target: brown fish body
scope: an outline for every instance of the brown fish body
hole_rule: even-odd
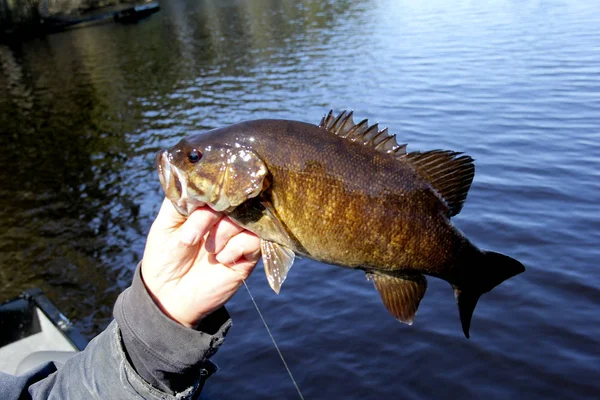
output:
[[[415,270],[451,280],[456,259],[465,249],[475,250],[444,214],[447,208],[434,192],[433,188],[406,163],[400,162],[391,155],[378,152],[371,148],[330,134],[317,126],[295,121],[275,120],[257,120],[208,133],[231,143],[247,143],[266,164],[271,176],[269,194],[275,211],[299,246],[293,250],[316,260],[346,267],[401,272],[405,270]],[[205,134],[201,140],[211,140]],[[256,138],[252,144],[249,138]]]
[[[350,115],[339,115],[347,126],[339,128],[340,118],[334,120],[331,114],[318,126],[289,120],[258,120],[245,122],[187,138],[159,158],[163,174],[166,162],[174,166],[179,180],[186,174],[186,191],[212,206],[217,197],[229,199],[219,207],[239,224],[256,233],[275,248],[262,247],[267,275],[284,275],[275,288],[277,292],[288,270],[280,267],[287,257],[279,251],[289,251],[320,261],[345,267],[363,269],[372,277],[386,307],[400,320],[410,323],[427,286],[423,274],[439,277],[453,284],[460,302],[461,293],[472,293],[463,296],[461,318],[467,337],[471,314],[480,295],[524,268],[517,262],[499,272],[492,266],[489,274],[483,273],[486,254],[475,247],[450,221],[450,216],[460,211],[474,173],[471,159],[453,152],[409,153],[395,143],[376,146],[374,141],[387,139],[387,132],[383,132],[383,138],[370,138],[376,134],[352,123]],[[186,158],[193,149],[202,155],[202,160],[193,166]],[[172,185],[170,200],[181,202],[182,194]],[[490,261],[505,263],[508,257],[491,253]],[[456,183],[445,184],[439,179],[456,175]],[[229,193],[247,193],[238,199]],[[454,196],[450,201],[442,197],[444,193]],[[350,131],[356,138],[344,137]],[[249,187],[244,186],[249,180],[255,183]],[[208,192],[221,194],[211,198]],[[204,166],[200,166],[203,159],[209,159]],[[264,253],[272,254],[273,262]]]

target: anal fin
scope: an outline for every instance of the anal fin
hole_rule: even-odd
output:
[[[376,288],[380,295],[382,301],[389,312],[398,320],[411,326],[421,301],[424,296],[427,286],[427,282],[424,276],[420,274],[399,276],[395,276],[379,273],[371,273],[367,272],[367,279],[373,280]]]
[[[276,243],[262,239],[261,240],[261,253],[267,279],[271,288],[278,294],[279,294],[282,285],[295,259],[295,253],[286,247]]]

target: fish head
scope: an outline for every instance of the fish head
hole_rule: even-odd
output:
[[[167,197],[181,214],[187,216],[195,209],[207,205],[216,211],[229,211],[250,198],[257,196],[263,189],[263,182],[268,172],[266,165],[251,148],[245,147],[238,144],[215,144],[211,141],[202,140],[202,134],[181,141],[175,146],[169,149],[158,152],[156,156],[156,164],[159,174],[160,181]]]

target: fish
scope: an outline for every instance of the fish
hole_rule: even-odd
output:
[[[343,111],[336,115],[330,110],[317,125],[293,120],[273,119],[250,120],[186,137],[173,147],[157,152],[156,161],[160,181],[166,196],[182,215],[188,215],[195,209],[206,205],[226,215],[235,223],[259,236],[262,259],[269,285],[278,294],[296,257],[305,257],[324,263],[363,271],[373,283],[385,307],[399,321],[411,325],[427,288],[426,275],[447,281],[453,287],[464,336],[469,338],[472,315],[480,297],[504,281],[526,270],[524,265],[511,257],[476,247],[450,220],[462,210],[475,173],[474,160],[462,152],[439,150],[407,152],[407,144],[399,144],[394,135],[365,119],[355,124],[352,111]]]

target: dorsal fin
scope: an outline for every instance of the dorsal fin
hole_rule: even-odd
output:
[[[353,111],[344,111],[336,116],[331,109],[322,119],[319,126],[341,137],[370,146],[383,153],[392,154],[399,160],[410,163],[424,179],[432,185],[447,204],[449,217],[459,214],[465,201],[473,179],[475,168],[471,157],[458,152],[440,150],[406,153],[406,144],[398,145],[395,135],[389,135],[387,128],[379,130],[377,123],[369,127],[367,119],[355,124],[352,120]]]
[[[407,154],[402,158],[411,164],[418,172],[423,177],[434,187],[443,198],[448,206],[450,217],[458,214],[461,210],[465,201],[475,173],[474,160],[469,156],[459,152],[439,150],[433,150],[425,152],[412,152]]]
[[[353,111],[344,111],[335,117],[331,109],[329,113],[322,118],[319,126],[341,137],[370,146],[383,153],[391,154],[398,158],[406,155],[406,144],[399,145],[396,140],[396,135],[389,135],[387,128],[379,130],[377,124],[369,126],[366,119],[356,124],[352,120]]]

